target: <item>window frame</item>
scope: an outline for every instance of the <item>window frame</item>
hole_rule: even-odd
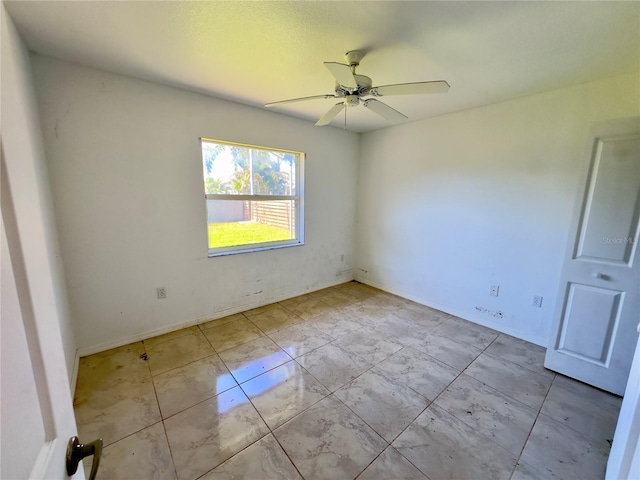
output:
[[[206,137],[199,137],[201,157],[201,165],[204,166],[204,160],[203,143],[213,143],[251,149],[290,154],[295,155],[295,195],[236,194],[207,194],[204,182],[205,178],[203,173],[203,188],[205,200],[205,212],[207,200],[256,201],[293,201],[295,216],[295,235],[293,239],[282,240],[270,242],[262,242],[233,246],[213,248],[208,248],[208,254],[209,258],[238,254],[299,246],[304,245],[304,176],[305,153],[299,151],[214,139]],[[208,218],[206,222],[207,228],[207,247],[209,247]]]

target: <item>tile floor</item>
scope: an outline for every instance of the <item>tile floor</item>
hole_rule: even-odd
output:
[[[98,479],[386,479],[603,479],[621,399],[543,369],[544,349],[355,282],[345,284],[82,358],[74,404],[81,439],[103,437],[105,446]]]

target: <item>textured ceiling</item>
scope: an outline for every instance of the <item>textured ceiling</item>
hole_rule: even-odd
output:
[[[289,2],[107,1],[4,1],[7,9],[30,50],[41,54],[260,107],[267,102],[333,92],[333,78],[321,63],[325,61],[344,62],[345,51],[359,49],[366,54],[357,72],[372,77],[374,85],[446,79],[452,86],[448,94],[386,97],[382,100],[407,115],[410,121],[616,75],[640,70],[640,2],[327,2]],[[314,122],[337,100],[315,100],[281,106],[273,110]],[[369,110],[360,107],[347,109],[347,129],[360,132],[383,128],[389,124]],[[344,119],[340,116],[332,125],[342,127]]]

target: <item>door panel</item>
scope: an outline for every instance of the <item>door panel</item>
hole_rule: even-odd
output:
[[[638,211],[640,204],[640,191],[637,184],[640,177],[640,140],[637,136],[596,139],[595,145],[593,173],[583,216],[583,226],[579,239],[577,258],[588,260],[599,260],[614,264],[629,263],[637,242],[631,241],[637,228]]]
[[[583,180],[584,185],[576,204],[567,251],[562,269],[559,299],[555,312],[553,332],[545,360],[546,367],[613,393],[622,394],[625,387],[638,334],[635,329],[640,307],[640,264],[637,253],[640,206],[640,117],[598,123],[592,128],[585,157],[587,167]]]
[[[570,284],[566,306],[561,325],[562,330],[557,347],[558,351],[594,363],[606,366],[610,358],[613,336],[619,317],[622,292],[573,283]],[[585,325],[581,320],[587,316],[593,317],[593,321]]]

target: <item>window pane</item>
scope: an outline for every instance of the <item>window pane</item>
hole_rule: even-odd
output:
[[[296,156],[292,154],[262,150],[250,149],[250,155],[252,162],[252,167],[254,183],[254,193],[262,195],[295,195],[295,164]]]
[[[292,240],[296,238],[295,200],[263,201],[219,200],[207,200],[208,229],[209,249],[254,244],[259,243]]]
[[[291,153],[216,143],[202,140],[203,163],[206,194],[248,194],[271,195],[296,195],[296,187],[295,183],[297,155]]]

